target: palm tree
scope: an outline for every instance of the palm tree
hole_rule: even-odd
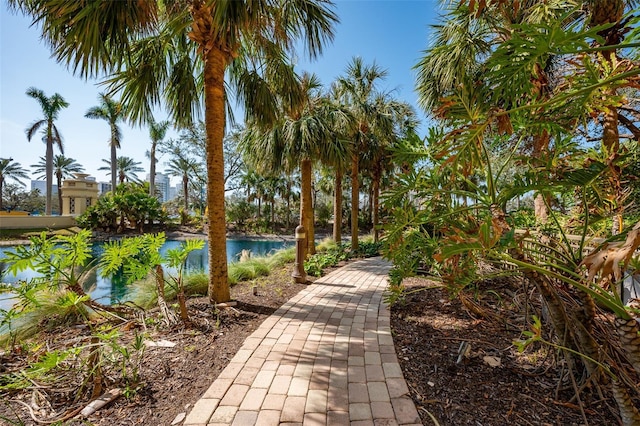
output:
[[[380,111],[389,111],[393,121],[393,130],[385,135],[372,135],[370,142],[362,153],[361,165],[371,178],[371,191],[370,196],[372,227],[375,242],[379,241],[379,200],[382,177],[392,172],[394,167],[392,160],[391,149],[401,140],[407,137],[417,127],[417,121],[415,113],[409,104],[395,100],[387,94],[382,93],[377,96],[375,101]]]
[[[0,211],[4,210],[3,209],[3,204],[2,197],[4,186],[5,180],[9,179],[14,181],[18,183],[23,186],[27,186],[19,179],[28,179],[29,177],[25,169],[18,162],[14,162],[10,157],[9,159],[1,158],[0,161]]]
[[[316,75],[304,74],[300,81],[300,90],[303,95],[301,102],[284,111],[281,119],[264,132],[259,125],[249,124],[241,148],[250,162],[262,169],[272,173],[282,171],[290,173],[295,167],[299,167],[301,174],[301,200],[300,223],[305,229],[307,237],[307,254],[315,254],[314,216],[312,202],[312,173],[314,161],[335,161],[339,158],[345,159],[348,154],[348,147],[335,136],[333,122],[340,119],[348,122],[348,116],[328,102],[320,93],[321,85]]]
[[[174,157],[166,163],[168,168],[164,171],[169,175],[181,178],[183,194],[184,194],[184,208],[186,212],[189,207],[188,196],[188,192],[190,180],[190,176],[195,175],[200,175],[201,171],[200,169],[201,165],[197,160],[184,157]]]
[[[149,123],[149,133],[151,141],[151,149],[149,155],[150,159],[149,192],[151,197],[155,196],[155,186],[156,164],[156,151],[158,143],[161,143],[165,136],[170,124],[169,121],[164,121],[157,123],[152,118]]]
[[[358,233],[359,201],[359,163],[361,155],[373,141],[377,137],[386,137],[393,133],[393,111],[389,109],[390,104],[381,103],[376,100],[380,93],[377,88],[378,82],[386,77],[387,72],[374,63],[368,66],[364,64],[361,58],[354,57],[348,65],[345,74],[337,79],[336,84],[340,97],[354,118],[355,126],[348,136],[353,144],[351,159],[352,210],[351,215],[351,243],[353,251],[358,249]]]
[[[54,122],[58,117],[60,110],[69,106],[69,105],[60,94],[56,93],[50,97],[46,96],[43,91],[34,87],[30,87],[25,94],[37,100],[41,107],[45,118],[33,122],[26,130],[27,137],[29,141],[38,130],[42,127],[43,141],[46,145],[46,169],[45,173],[46,189],[46,196],[45,215],[51,215],[52,203],[53,156],[53,147],[56,143],[63,154],[63,143],[62,136],[58,130]]]
[[[223,143],[226,121],[225,103],[232,91],[244,105],[246,116],[258,117],[264,123],[275,120],[275,101],[264,80],[277,80],[276,90],[287,93],[296,77],[286,64],[287,54],[293,50],[296,40],[301,39],[312,59],[320,53],[324,44],[333,38],[332,25],[339,20],[331,9],[332,2],[317,0],[292,0],[284,3],[267,0],[221,1],[186,0],[177,7],[159,7],[159,2],[122,1],[92,3],[91,7],[73,0],[10,0],[10,4],[30,14],[43,30],[43,38],[49,42],[57,59],[70,64],[83,75],[96,75],[106,70],[115,72],[108,82],[112,91],[122,91],[122,101],[128,105],[132,121],[149,120],[152,109],[164,99],[176,125],[185,127],[191,124],[201,104],[198,89],[199,84],[204,84],[204,111],[206,130],[207,183],[210,296],[211,302],[223,302],[231,299],[227,273]],[[224,85],[227,73],[231,79]]]
[[[110,152],[111,178],[112,192],[114,192],[117,185],[117,168],[117,152],[116,150],[120,148],[122,136],[118,123],[124,120],[124,111],[122,103],[114,100],[108,95],[101,93],[98,97],[100,105],[92,107],[85,113],[85,118],[96,119],[101,119],[108,122],[110,130],[110,140],[109,138]]]
[[[58,198],[60,211],[62,212],[62,179],[73,177],[73,173],[79,173],[85,170],[84,168],[72,158],[66,157],[62,155],[56,155],[53,160],[53,167],[58,189]],[[40,162],[29,167],[34,168],[34,173],[40,174],[39,178],[41,178],[43,174],[46,174],[46,160],[44,157],[40,157]]]
[[[114,169],[115,168],[117,175],[117,181],[120,185],[125,182],[132,182],[139,183],[140,179],[138,178],[137,173],[144,172],[144,168],[140,167],[141,163],[129,157],[123,156],[119,156],[116,160],[115,167],[111,161],[106,159],[101,160],[108,165],[102,166],[97,170],[104,170],[110,172],[107,174],[112,174]],[[113,192],[115,192],[115,188],[114,186]],[[112,176],[112,183],[113,181],[113,174]]]

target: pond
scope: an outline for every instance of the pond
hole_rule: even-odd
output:
[[[85,289],[94,300],[107,305],[114,304],[126,299],[128,288],[123,277],[101,278],[97,272],[93,272],[87,281]],[[250,250],[253,256],[262,256],[270,254],[275,251],[292,245],[292,242],[265,240],[227,240],[227,256],[228,262],[238,261],[242,250]],[[204,248],[190,253],[187,259],[186,270],[191,271],[208,271],[208,248],[206,242]],[[21,280],[29,280],[38,274],[34,271],[24,271],[17,276],[4,274],[4,264],[0,263],[0,273],[3,273],[2,282],[7,283],[14,283]],[[3,293],[0,296],[0,309],[8,309],[12,306],[11,294]],[[161,249],[161,253],[165,253],[169,249],[179,246],[182,242],[172,240],[165,243]],[[95,243],[92,249],[95,256],[99,256],[102,251],[101,243]],[[0,247],[0,259],[4,256],[5,252],[12,250],[12,246]]]

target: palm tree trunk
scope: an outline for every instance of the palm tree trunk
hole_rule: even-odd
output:
[[[156,153],[156,143],[154,142],[151,147],[150,154],[150,166],[149,189],[149,194],[151,197],[155,197],[155,189],[156,159],[155,161]]]
[[[307,244],[305,256],[305,259],[307,254],[311,255],[315,254],[315,243],[314,222],[312,206],[311,191],[312,193],[311,183],[312,167],[311,160],[307,158],[302,160],[300,165],[301,171],[301,199],[300,203],[301,207],[301,225],[305,228],[307,239]]]
[[[115,193],[117,185],[117,157],[116,146],[113,140],[111,146],[111,147],[110,155],[111,159],[111,175],[112,193],[116,194]]]
[[[336,171],[335,187],[334,204],[334,213],[333,236],[334,241],[337,245],[341,243],[342,217],[342,170],[338,169]]]
[[[356,153],[352,156],[351,179],[352,187],[351,196],[352,200],[351,213],[351,246],[352,250],[358,250],[358,225],[359,203],[359,186],[358,175],[359,161],[358,154]]]
[[[275,227],[275,198],[271,201],[270,205],[271,213],[271,219],[270,219],[272,231]]]
[[[53,141],[48,137],[46,144],[46,196],[45,215],[52,215],[52,195],[53,161]]]
[[[377,172],[373,179],[372,210],[373,210],[372,215],[373,230],[374,238],[374,242],[377,243],[379,239],[379,231],[378,227],[379,217],[379,202],[380,180],[380,176]]]
[[[640,412],[635,406],[624,385],[617,380],[614,380],[612,388],[614,397],[619,407],[619,409],[623,426],[637,426],[640,422]]]
[[[209,275],[209,298],[212,303],[228,302],[231,298],[228,281],[224,195],[225,195],[224,180],[224,165],[223,142],[225,127],[225,106],[224,77],[226,65],[225,55],[218,47],[214,47],[204,54],[204,78],[207,173],[208,235]]]
[[[540,158],[544,159],[548,158],[548,148],[550,140],[549,132],[543,131],[542,133],[534,136],[533,145],[533,158],[540,159]],[[543,194],[536,194],[534,201],[534,214],[537,224],[543,224],[547,222],[549,213],[548,208],[548,198],[546,202]]]
[[[4,184],[4,180],[3,176],[0,175],[0,211],[3,211],[3,194]]]
[[[186,176],[183,177],[183,182],[184,202],[184,207],[186,213],[188,210],[188,177]]]
[[[622,230],[622,223],[624,207],[624,197],[621,180],[621,171],[618,165],[616,165],[616,161],[619,157],[619,142],[618,119],[618,113],[616,107],[607,107],[605,110],[603,126],[603,145],[605,152],[607,165],[609,169],[610,176],[610,180],[616,205],[613,216],[612,231],[613,236],[619,234]],[[617,94],[615,89],[608,90],[608,96],[615,97]]]
[[[62,181],[62,177],[61,173],[57,172],[56,173],[57,184],[58,190],[58,198],[59,204],[58,209],[59,207],[59,214],[62,215],[62,187],[61,189]]]
[[[640,375],[640,326],[635,318],[625,319],[617,317],[614,322],[615,328],[630,363],[636,372]]]

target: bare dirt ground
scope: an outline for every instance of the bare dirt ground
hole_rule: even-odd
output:
[[[424,424],[453,425],[582,425],[584,421],[570,384],[558,389],[556,380],[564,371],[552,365],[553,352],[540,347],[519,355],[512,342],[520,336],[521,313],[518,307],[505,305],[499,298],[486,297],[477,303],[497,314],[491,319],[481,318],[471,312],[457,299],[451,299],[439,287],[408,294],[404,302],[395,305],[392,310],[392,328],[397,353],[407,382]],[[28,390],[0,392],[0,424],[34,425],[59,419],[66,419],[56,424],[119,426],[130,425],[167,426],[182,413],[188,412],[241,346],[245,338],[271,314],[305,285],[293,284],[289,266],[252,282],[232,287],[232,297],[239,302],[235,308],[216,312],[205,298],[189,299],[189,307],[193,326],[162,327],[156,313],[148,313],[144,322],[126,322],[119,327],[122,343],[132,340],[135,333],[145,332],[148,340],[173,342],[175,347],[146,348],[140,364],[138,383],[129,386],[125,395],[83,420],[72,418],[90,399],[90,385],[81,393],[79,378],[67,373],[54,382],[34,382]],[[618,425],[614,403],[610,398],[599,399],[596,393],[587,389],[581,395],[589,425]],[[75,342],[88,342],[89,334],[87,328],[65,327],[48,330],[31,345],[51,350]],[[0,354],[0,373],[17,372],[33,359],[19,351]],[[408,291],[429,287],[431,283],[420,277],[407,280]],[[118,371],[112,371],[103,378],[105,390],[118,386]],[[458,359],[461,342],[469,343],[469,350]]]

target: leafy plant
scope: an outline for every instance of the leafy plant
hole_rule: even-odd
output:
[[[0,261],[6,264],[6,272],[13,275],[26,270],[34,270],[38,275],[9,289],[15,294],[15,303],[10,310],[0,312],[0,336],[6,332],[14,342],[18,335],[23,337],[38,330],[34,322],[46,320],[66,323],[85,322],[97,311],[105,311],[105,307],[94,301],[85,293],[83,286],[97,265],[92,255],[90,241],[91,231],[83,230],[76,234],[47,237],[46,232],[30,238],[30,244],[16,246],[14,251],[7,251]]]
[[[83,214],[76,218],[78,225],[90,229],[98,229],[114,231],[118,228],[123,229],[130,227],[142,232],[146,225],[151,225],[155,222],[163,223],[168,220],[158,199],[148,194],[149,190],[147,186],[134,183],[124,183],[119,185],[115,193],[108,193],[98,199],[97,204],[88,208]]]
[[[166,239],[163,232],[158,234],[146,234],[142,236],[127,238],[117,241],[108,242],[105,246],[100,262],[102,274],[106,276],[116,273],[122,269],[129,282],[145,278],[149,273],[153,274],[157,284],[158,300],[160,307],[168,321],[172,321],[171,316],[166,307],[164,293],[165,283],[173,287],[176,291],[180,309],[180,315],[183,322],[187,323],[189,319],[186,303],[184,281],[184,271],[189,253],[204,248],[204,240],[188,240],[184,242],[177,248],[168,250],[164,256],[159,252]],[[164,266],[170,268],[165,270]]]

